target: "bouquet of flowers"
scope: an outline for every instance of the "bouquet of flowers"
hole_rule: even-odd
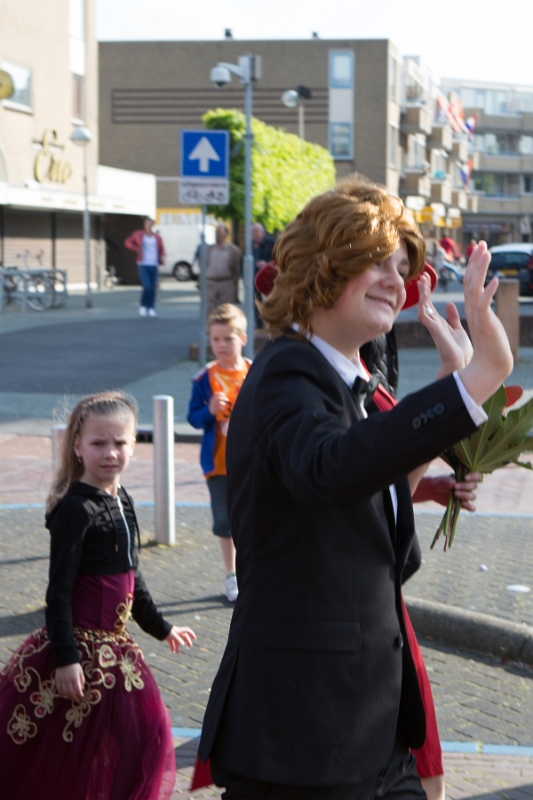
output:
[[[533,424],[533,398],[515,410],[506,412],[524,393],[520,386],[501,387],[495,394],[491,396],[483,406],[489,419],[473,434],[447,450],[442,454],[442,458],[452,467],[456,481],[463,481],[466,474],[477,471],[485,474],[511,463],[532,470],[532,463],[518,460],[522,453],[533,451],[533,436],[529,435]],[[442,533],[445,537],[444,551],[453,543],[461,506],[461,502],[451,490],[446,510],[430,547],[433,548]]]

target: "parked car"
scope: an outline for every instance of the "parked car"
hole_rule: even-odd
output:
[[[520,284],[520,295],[533,295],[533,243],[511,243],[490,248],[491,256],[491,261],[487,277],[490,279],[495,274],[518,279]]]
[[[159,267],[159,274],[163,276],[173,276],[179,281],[191,280],[199,274],[197,259],[197,250],[200,242],[201,226],[196,224],[188,225],[178,225],[174,224],[168,225],[159,224],[154,229],[162,236],[166,254],[164,264]],[[215,240],[215,226],[206,224],[206,244],[213,244]]]

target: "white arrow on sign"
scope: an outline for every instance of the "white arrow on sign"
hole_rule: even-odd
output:
[[[202,137],[189,155],[188,160],[199,160],[199,171],[203,173],[209,172],[209,160],[220,161],[220,158],[212,146],[208,138],[206,136]]]

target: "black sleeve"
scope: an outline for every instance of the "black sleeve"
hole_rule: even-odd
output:
[[[255,390],[254,400],[254,439],[262,458],[266,458],[266,468],[277,474],[288,491],[298,500],[307,504],[331,504],[346,508],[365,499],[393,484],[417,467],[441,454],[443,450],[471,434],[476,428],[465,406],[453,375],[449,376],[405,398],[391,411],[375,414],[351,424],[345,421],[347,396],[306,363],[304,354],[296,371],[293,361],[277,361],[270,371],[265,370]]]
[[[135,572],[134,599],[132,609],[132,617],[138,624],[142,630],[159,640],[164,640],[172,628],[171,624],[164,620],[163,616],[158,610],[148,590],[140,570],[136,567]]]
[[[84,504],[75,498],[68,498],[60,501],[59,505],[52,515],[50,526],[51,543],[49,575],[49,582],[46,595],[46,623],[55,666],[58,667],[80,662],[73,631],[72,610],[72,589],[76,580],[83,548],[84,537],[91,523],[91,517]]]

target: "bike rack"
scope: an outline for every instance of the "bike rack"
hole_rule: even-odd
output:
[[[47,310],[65,305],[68,297],[67,286],[67,273],[63,270],[38,268],[34,269],[21,269],[17,267],[0,268],[1,287],[0,310],[3,314],[6,305],[13,300],[20,300],[22,305],[21,309],[24,314],[28,307],[34,310]],[[43,304],[40,309],[31,304],[36,298],[42,299],[49,294],[50,300],[47,306]],[[43,292],[37,289],[44,281],[47,286],[47,291]],[[55,288],[60,285],[59,291]]]

